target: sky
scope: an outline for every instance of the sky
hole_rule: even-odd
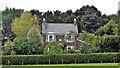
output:
[[[74,12],[76,9],[80,9],[83,5],[88,5],[92,6],[93,5],[97,8],[103,13],[101,14],[108,14],[106,15],[112,14],[116,14],[118,10],[118,3],[120,0],[0,0],[0,10],[4,10],[6,7],[19,9],[23,9],[28,11],[34,9],[36,9],[42,12],[45,12],[49,10],[52,11],[59,10],[63,12],[64,12],[69,9],[72,9]]]

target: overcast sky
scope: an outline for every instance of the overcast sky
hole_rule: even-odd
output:
[[[69,9],[72,9],[74,12],[76,9],[80,9],[83,5],[91,5],[89,6],[93,5],[97,8],[102,12],[103,15],[104,13],[108,15],[109,14],[116,14],[118,9],[118,4],[119,0],[0,0],[0,10],[3,10],[7,7],[11,8],[24,9],[30,11],[28,10],[36,9],[41,10],[39,11],[44,12],[48,10],[54,11],[55,10],[59,10],[63,12],[64,12]]]

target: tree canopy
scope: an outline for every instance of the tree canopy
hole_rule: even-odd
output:
[[[26,37],[28,32],[33,26],[33,25],[38,24],[38,20],[36,15],[32,15],[31,13],[27,12],[23,12],[20,16],[19,18],[15,18],[12,22],[11,27],[12,27],[12,31],[16,34],[16,36]]]

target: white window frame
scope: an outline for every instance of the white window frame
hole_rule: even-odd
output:
[[[69,48],[74,50],[75,47],[73,46],[67,46],[66,49],[69,50]]]
[[[51,42],[56,41],[56,39],[55,35],[48,35],[47,34],[46,39],[47,42]],[[52,40],[50,40],[50,36],[52,36]]]

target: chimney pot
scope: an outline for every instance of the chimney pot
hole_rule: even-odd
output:
[[[75,27],[77,23],[77,21],[74,17],[74,22],[73,20]]]

